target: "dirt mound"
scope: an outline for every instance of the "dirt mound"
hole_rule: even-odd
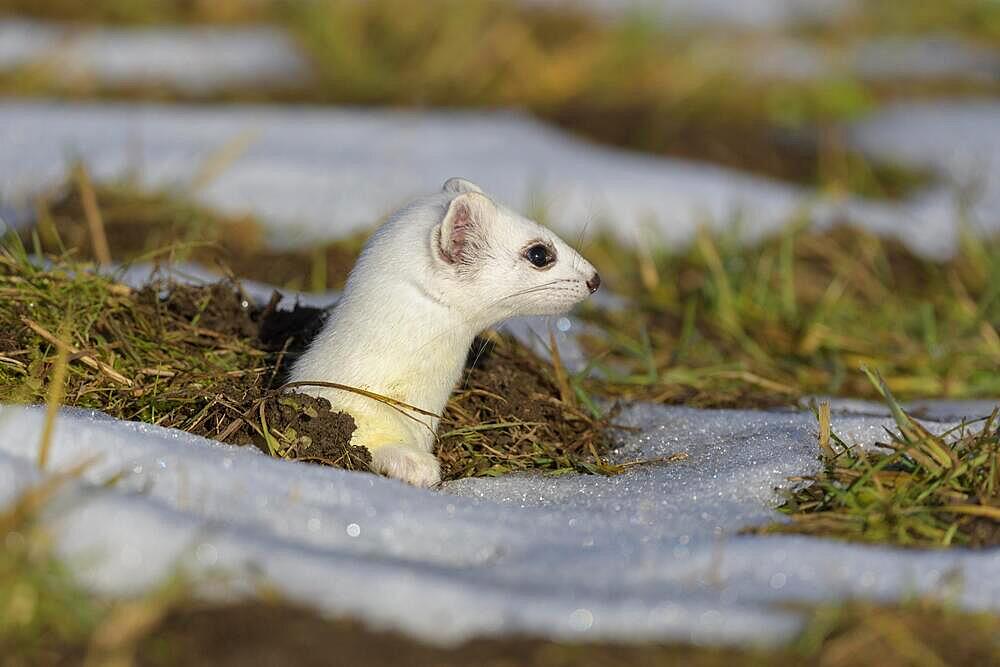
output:
[[[994,519],[979,517],[975,517],[964,524],[963,528],[969,537],[969,547],[976,548],[995,547],[1000,546],[1000,522]]]
[[[330,403],[325,399],[306,395],[280,394],[261,404],[262,423],[267,425],[268,438],[261,433],[249,433],[243,431],[234,436],[234,444],[253,444],[265,452],[280,457],[355,470],[367,469],[371,462],[371,455],[366,448],[349,444],[356,427],[353,417],[345,413],[332,411]]]
[[[259,324],[255,321],[253,308],[250,301],[242,295],[238,284],[228,281],[223,281],[212,285],[201,286],[172,283],[161,285],[153,284],[142,289],[137,296],[139,303],[158,309],[163,309],[201,329],[225,336],[252,338],[258,337]]]
[[[440,430],[439,454],[445,479],[470,476],[493,475],[520,469],[530,469],[594,471],[591,467],[608,448],[608,420],[591,415],[565,399],[557,381],[553,367],[513,339],[493,335],[475,342],[469,356],[470,361],[465,378],[447,406]]]
[[[332,410],[329,400],[305,395],[292,395],[278,392],[294,354],[288,354],[290,347],[300,351],[322,326],[323,310],[295,305],[292,310],[279,310],[280,295],[276,293],[265,308],[260,309],[242,294],[237,284],[226,281],[206,286],[172,285],[159,296],[151,297],[157,288],[145,288],[139,299],[187,320],[212,333],[235,338],[249,339],[255,346],[273,353],[268,360],[272,366],[268,379],[261,375],[235,377],[220,387],[223,399],[248,408],[243,416],[217,438],[231,444],[244,445],[251,444],[276,457],[310,462],[353,470],[367,470],[372,459],[367,449],[349,444],[357,424],[350,415]]]
[[[0,354],[7,352],[15,352],[20,346],[21,341],[14,331],[0,331]]]

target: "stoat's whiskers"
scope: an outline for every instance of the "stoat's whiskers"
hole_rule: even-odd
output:
[[[514,292],[499,298],[490,303],[483,311],[508,299],[514,298],[532,293],[545,291],[560,283],[569,281],[562,279],[545,283]]]
[[[481,357],[489,346],[495,346],[495,341],[491,340],[486,340],[484,344],[480,348],[465,374],[465,378],[463,382],[463,387],[468,386],[472,371],[476,366]]]
[[[581,250],[587,232],[590,225],[591,219],[587,218],[581,230],[576,243],[573,249],[576,251],[577,255],[573,260],[574,269],[576,269],[578,264],[578,260],[582,259]]]
[[[571,280],[560,279],[516,291],[496,299],[488,303],[483,307],[470,314],[457,323],[434,336],[415,350],[415,354],[453,332],[461,327],[467,326],[487,312],[492,308],[506,300],[535,293],[540,293],[552,289],[561,283],[571,283]]]

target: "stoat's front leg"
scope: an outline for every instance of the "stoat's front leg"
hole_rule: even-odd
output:
[[[431,487],[441,480],[440,465],[433,453],[434,439],[434,427],[429,425],[410,428],[414,423],[397,414],[394,410],[381,405],[353,405],[339,405],[354,417],[357,426],[351,438],[351,444],[367,448],[372,456],[371,470],[420,487]]]
[[[409,483],[419,487],[430,487],[441,481],[440,465],[438,460],[432,453],[420,450],[413,446],[401,444],[386,444],[378,446],[368,446],[372,456],[371,466],[374,471]]]

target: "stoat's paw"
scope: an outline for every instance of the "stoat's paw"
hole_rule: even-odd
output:
[[[441,478],[439,461],[433,454],[403,445],[385,445],[372,450],[372,469],[389,477],[396,478],[419,487],[430,487],[440,482]]]

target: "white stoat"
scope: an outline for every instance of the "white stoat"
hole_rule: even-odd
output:
[[[337,383],[379,394],[439,415],[462,374],[466,357],[476,334],[512,316],[561,314],[598,289],[600,278],[593,266],[549,230],[503,206],[465,179],[448,179],[440,193],[418,199],[392,215],[369,239],[350,274],[343,293],[322,330],[293,368],[290,381]],[[328,388],[300,386],[295,389],[328,399],[334,408],[352,414],[357,424],[351,443],[370,449],[374,470],[421,487],[440,482],[440,465],[433,453],[438,418],[415,413],[408,417],[386,404],[352,392]]]

